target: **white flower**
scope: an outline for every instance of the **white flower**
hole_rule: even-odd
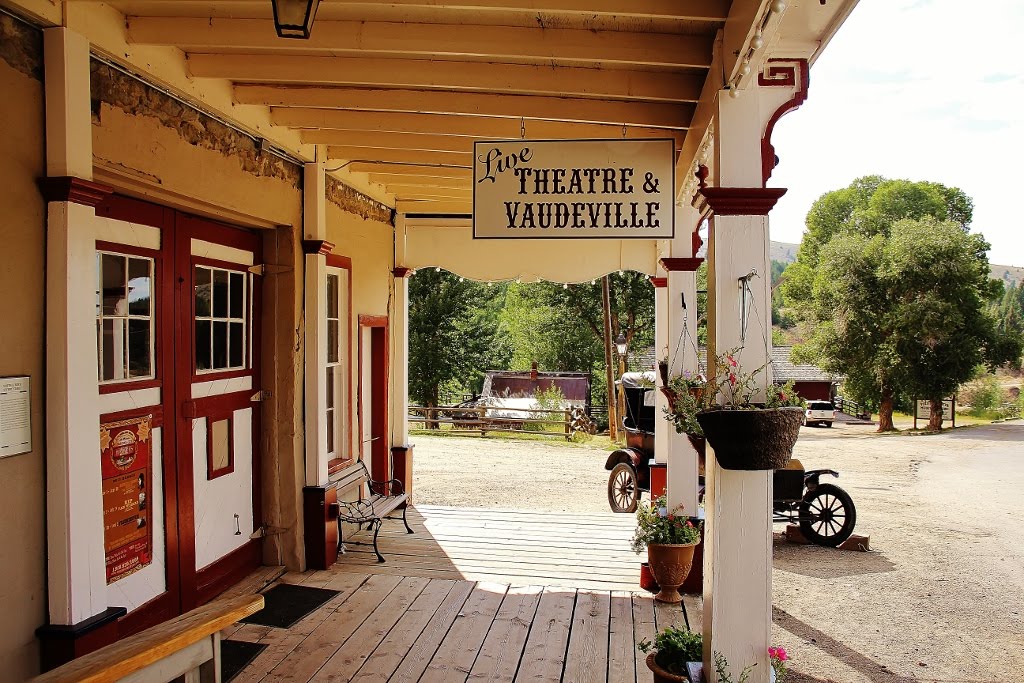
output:
[[[668,511],[666,507],[659,507],[658,510],[658,515],[663,518],[668,516]]]

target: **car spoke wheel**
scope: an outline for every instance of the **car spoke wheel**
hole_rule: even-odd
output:
[[[808,541],[824,546],[838,546],[852,534],[856,521],[856,510],[851,497],[840,487],[830,484],[819,484],[814,490],[807,493],[799,507],[800,530]]]
[[[636,474],[634,469],[629,463],[618,463],[613,469],[610,475],[608,485],[608,496],[609,504],[613,512],[622,512],[631,513],[636,511],[640,493]]]

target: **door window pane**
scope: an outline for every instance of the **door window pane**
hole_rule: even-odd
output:
[[[114,382],[129,379],[143,379],[155,377],[155,345],[153,305],[155,299],[154,260],[149,258],[97,251],[97,323],[98,377],[101,382]]]
[[[324,313],[326,320],[326,401],[324,409],[327,426],[327,448],[330,459],[342,459],[351,457],[348,444],[349,417],[347,408],[348,370],[349,360],[346,355],[349,348],[350,322],[348,304],[349,270],[330,266],[324,282],[326,292]]]
[[[232,440],[231,435],[232,423],[231,419],[208,420],[208,480],[229,473],[233,470]]]
[[[232,370],[247,368],[248,301],[246,297],[249,277],[246,273],[196,265],[194,270],[195,294],[195,316],[196,372]]]

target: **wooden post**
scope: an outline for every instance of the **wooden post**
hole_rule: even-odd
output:
[[[572,432],[571,425],[571,412],[568,408],[564,410],[564,416],[565,424],[564,422],[565,437],[567,441],[571,441]]]
[[[605,275],[602,279],[602,302],[604,322],[604,344],[606,368],[608,418],[609,422],[609,435],[612,441],[616,441],[618,437],[618,419],[616,407],[614,372],[612,365],[612,351],[610,289],[609,275]]]
[[[484,421],[486,410],[483,406],[477,408],[479,415],[478,419],[480,423],[481,432],[481,436],[484,437],[486,436],[486,426]]]

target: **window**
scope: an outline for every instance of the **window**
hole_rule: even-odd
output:
[[[194,326],[195,338],[195,369],[197,373],[244,369],[247,361],[247,321],[248,317],[247,274],[213,267],[195,266]]]
[[[96,307],[98,362],[98,376],[101,383],[110,383],[127,380],[154,379],[154,325],[153,308],[154,262],[152,258],[133,256],[97,250],[96,258],[97,276]]]
[[[327,271],[325,305],[327,341],[327,352],[325,372],[326,396],[327,452],[330,461],[344,460],[350,458],[348,438],[349,410],[348,377],[350,360],[349,355],[350,319],[348,308],[349,296],[349,270],[329,267]]]

